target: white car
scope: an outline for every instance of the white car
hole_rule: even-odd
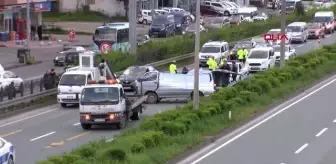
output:
[[[285,48],[285,61],[286,61],[296,56],[296,52],[294,48],[289,45],[286,45]],[[276,58],[276,62],[280,62],[280,45],[275,45],[274,47],[273,45],[274,51],[274,53]]]
[[[140,23],[146,25],[151,23],[152,21],[152,14],[151,10],[141,10],[139,14],[138,15],[138,23]]]
[[[67,52],[83,52],[87,50],[83,47],[81,46],[72,46],[74,47],[70,47],[69,49],[64,50],[60,52],[59,53],[59,54],[63,54]]]
[[[11,143],[0,137],[0,163],[3,164],[14,164],[15,162],[15,148]]]
[[[23,79],[13,73],[14,72],[8,71],[1,71],[0,74],[0,88],[2,87],[4,89],[8,86],[9,86],[11,82],[14,82],[14,85],[17,91],[19,91],[20,90],[20,86],[22,82],[23,84]]]
[[[199,54],[199,62],[200,66],[207,66],[207,62],[210,57],[214,57],[214,59],[218,62],[216,63],[220,63],[220,61],[221,57],[230,55],[229,54],[229,46],[227,42],[225,41],[210,41],[206,43],[205,43],[202,47]]]
[[[273,68],[275,65],[275,60],[274,51],[273,47],[258,47],[250,50],[249,56],[247,57],[246,64],[248,64],[250,73],[251,72],[256,72],[265,71],[270,68]]]

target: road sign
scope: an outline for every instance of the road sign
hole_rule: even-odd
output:
[[[103,55],[104,54],[108,54],[112,49],[112,45],[110,43],[104,42],[100,44],[100,49]]]

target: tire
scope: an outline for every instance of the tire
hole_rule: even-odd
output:
[[[142,24],[147,25],[148,23],[149,22],[145,19],[143,19]]]
[[[61,106],[64,108],[68,107],[67,106],[67,104],[65,103],[61,103]]]
[[[230,12],[229,11],[225,11],[224,14],[224,16],[230,16]]]
[[[81,125],[82,129],[87,130],[91,129],[92,125],[93,124],[89,124],[81,123]]]
[[[156,93],[152,92],[148,92],[144,95],[148,96],[146,102],[146,103],[151,104],[156,104],[158,101],[158,97]]]
[[[120,120],[121,118],[120,123],[117,124],[117,128],[119,129],[123,129],[127,126],[127,122],[128,120],[126,115],[125,115],[121,116]]]
[[[199,95],[200,97],[204,97],[204,94],[200,91],[199,90]],[[193,92],[191,92],[190,96],[193,101]]]
[[[11,155],[8,160],[7,163],[8,164],[14,164],[14,160],[12,155]]]
[[[133,112],[132,117],[131,115],[131,120],[140,120],[140,112]]]

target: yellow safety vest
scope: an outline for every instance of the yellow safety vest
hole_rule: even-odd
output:
[[[238,58],[239,60],[244,59],[245,54],[243,50],[238,50],[238,53],[237,51]]]
[[[226,58],[222,58],[220,64],[221,65],[223,65],[226,60]]]
[[[173,74],[175,74],[177,69],[176,65],[174,64],[170,64],[169,68],[169,72]]]
[[[246,49],[244,49],[244,54],[246,59],[248,55],[248,50]]]
[[[212,69],[216,69],[218,66],[218,64],[216,60],[213,60],[212,63]]]

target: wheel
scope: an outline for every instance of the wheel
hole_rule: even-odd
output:
[[[122,117],[121,115],[120,121],[117,125],[117,128],[120,129],[124,129],[126,127],[128,119],[127,118],[124,114]]]
[[[200,91],[199,90],[199,95],[200,97],[204,97],[204,94]],[[193,99],[193,92],[191,92],[191,96],[190,94],[192,101]]]
[[[132,117],[131,115],[131,120],[139,120],[140,118],[140,112],[133,112]]]
[[[67,106],[67,104],[65,103],[61,103],[61,106],[64,108],[68,107]]]
[[[91,128],[92,126],[92,124],[88,124],[82,123],[81,124],[82,129],[87,130]]]
[[[146,19],[145,19],[142,21],[142,24],[148,25],[146,24],[148,23]]]
[[[145,94],[147,97],[146,103],[152,104],[156,104],[158,101],[158,97],[156,93],[152,92],[149,92]]]
[[[224,14],[224,16],[230,16],[230,15],[229,11],[225,11]]]
[[[11,155],[8,160],[7,163],[8,164],[14,164],[13,156]]]

